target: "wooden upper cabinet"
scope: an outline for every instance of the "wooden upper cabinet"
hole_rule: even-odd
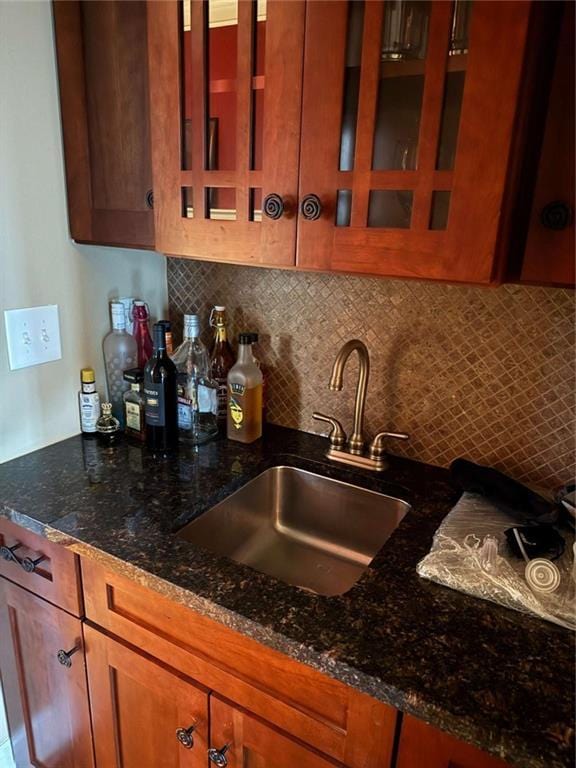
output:
[[[149,2],[149,56],[156,237],[156,247],[165,253],[233,262],[293,266],[295,257],[300,117],[305,11],[303,0],[269,0],[226,2],[219,0]]]
[[[524,282],[571,286],[575,284],[575,248],[574,212],[575,174],[574,140],[575,124],[575,95],[574,80],[575,6],[573,0],[566,0],[564,6],[552,80],[547,90],[549,97],[544,133],[530,215],[526,245],[519,275],[514,276]]]
[[[70,234],[78,242],[147,248],[154,248],[153,201],[148,99],[146,0],[54,0],[53,6],[66,174]]]
[[[353,2],[310,0],[307,4],[299,191],[301,204],[310,194],[318,198],[320,217],[312,197],[309,220],[300,215],[298,234],[297,266],[307,268],[490,284],[499,277],[498,251],[501,219],[514,144],[516,117],[530,18],[530,3],[515,0],[498,2],[390,1]]]
[[[44,768],[92,768],[94,764],[81,622],[67,613],[0,577],[0,671],[15,762],[18,768],[33,766]]]

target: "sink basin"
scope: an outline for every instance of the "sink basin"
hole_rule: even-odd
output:
[[[411,507],[402,500],[289,466],[277,466],[268,469],[178,532],[179,537],[286,582],[325,596],[344,594],[355,584]]]

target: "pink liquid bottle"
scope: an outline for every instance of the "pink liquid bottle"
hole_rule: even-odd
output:
[[[149,329],[148,321],[150,316],[147,304],[142,301],[135,301],[133,307],[134,332],[134,336],[136,340],[138,353],[138,368],[143,369],[145,364],[151,356],[153,347]]]

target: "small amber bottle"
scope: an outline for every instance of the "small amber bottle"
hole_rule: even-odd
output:
[[[227,434],[228,439],[250,444],[262,436],[262,375],[261,371],[254,361],[252,350],[253,335],[248,333],[239,334],[238,360],[229,372],[227,381],[228,387]]]
[[[145,442],[146,436],[145,413],[145,399],[143,391],[143,369],[135,368],[124,371],[123,378],[130,383],[130,390],[126,391],[123,396],[124,400],[125,416],[125,432],[128,437],[141,442]]]

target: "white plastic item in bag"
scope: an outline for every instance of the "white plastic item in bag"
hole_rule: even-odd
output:
[[[569,538],[563,555],[554,562],[560,574],[560,583],[555,592],[539,592],[532,590],[525,578],[526,563],[509,552],[504,531],[514,525],[509,516],[483,497],[475,494],[465,493],[443,521],[435,534],[431,551],[417,564],[417,571],[420,576],[462,592],[531,614],[576,631],[576,585],[574,580],[573,537]],[[562,529],[564,539],[570,535]]]

